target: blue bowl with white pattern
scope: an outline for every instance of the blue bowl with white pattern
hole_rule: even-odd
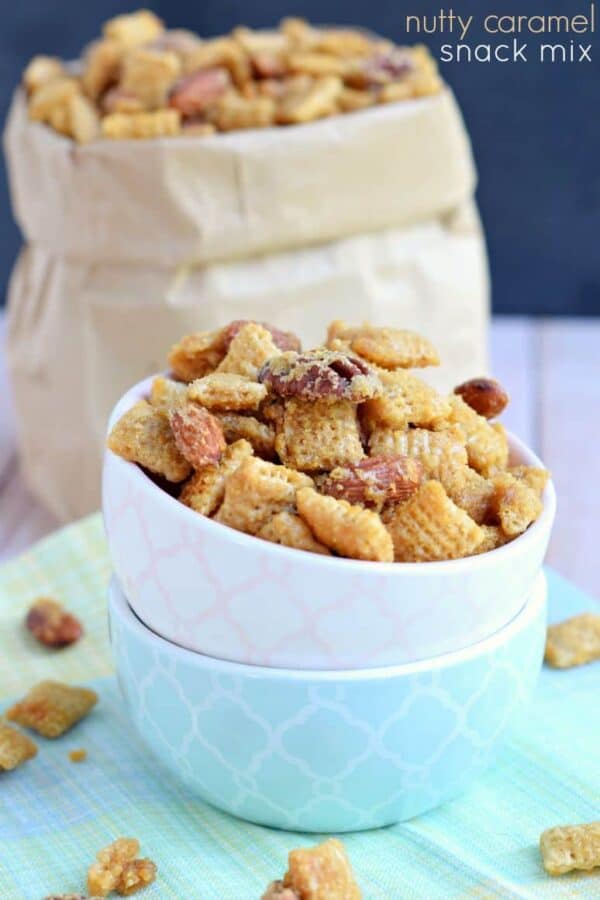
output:
[[[148,629],[134,614],[114,579],[110,588],[109,608],[112,642],[120,686],[132,721],[144,743],[172,774],[201,799],[242,819],[268,826],[306,832],[339,832],[369,829],[411,819],[461,792],[487,767],[508,729],[530,700],[542,663],[546,620],[546,583],[542,574],[522,610],[510,624],[491,637],[464,650],[415,663],[377,669],[319,672],[248,666],[207,657],[172,644]]]

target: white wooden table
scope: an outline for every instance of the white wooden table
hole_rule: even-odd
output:
[[[512,402],[502,421],[538,452],[553,473],[559,500],[559,509],[548,560],[558,571],[595,596],[600,598],[600,530],[598,519],[600,512],[600,320],[581,319],[537,320],[513,317],[494,319],[491,336],[493,372],[510,392]],[[0,351],[0,528],[0,560],[10,558],[56,527],[55,519],[30,497],[19,474],[9,390],[4,369],[4,354]],[[3,450],[8,444],[9,464],[2,466]]]

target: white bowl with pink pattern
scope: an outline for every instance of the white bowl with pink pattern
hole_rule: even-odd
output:
[[[150,629],[172,642],[211,657],[259,666],[322,670],[358,669],[410,663],[466,648],[491,636],[510,622],[524,606],[542,566],[555,513],[555,494],[551,482],[545,487],[543,513],[524,534],[501,548],[466,559],[424,563],[377,563],[322,556],[276,545],[234,530],[192,511],[155,484],[141,469],[106,450],[103,481],[103,507],[106,533],[115,574],[133,610]],[[109,428],[136,402],[149,394],[152,377],[136,385],[121,398],[110,417]],[[534,454],[511,435],[511,462],[542,466]]]

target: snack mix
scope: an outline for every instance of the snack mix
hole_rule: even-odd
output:
[[[67,66],[55,57],[34,56],[23,75],[30,119],[50,126],[53,130],[82,144],[97,139],[140,139],[183,135],[207,136],[220,132],[298,124],[387,103],[436,94],[443,88],[435,62],[424,46],[404,47],[352,28],[314,27],[299,18],[284,19],[277,30],[256,30],[238,26],[228,35],[204,39],[186,30],[167,30],[161,20],[151,11],[143,10],[118,16],[105,23],[102,37],[89,45],[77,67]]]
[[[505,429],[493,420],[505,407],[509,398],[496,380],[479,378],[459,386],[446,398],[408,370],[438,364],[438,355],[427,339],[406,330],[331,323],[325,346],[303,352],[297,337],[265,323],[235,321],[221,329],[184,336],[169,352],[170,377],[155,377],[149,397],[138,402],[114,425],[107,446],[118,455],[140,466],[193,511],[260,539],[319,554],[374,561],[419,562],[453,559],[491,551],[522,534],[542,512],[542,495],[549,473],[541,468],[511,464]]]
[[[154,862],[146,858],[138,858],[140,847],[139,841],[134,838],[119,838],[108,846],[97,853],[97,861],[92,864],[88,870],[87,885],[89,894],[99,897],[105,897],[114,891],[123,896],[128,896],[137,892],[153,882],[156,876],[157,868]]]
[[[291,850],[288,856],[288,870],[283,879],[271,882],[261,900],[361,900],[362,894],[357,884],[343,845],[339,840],[331,838],[316,846]]]

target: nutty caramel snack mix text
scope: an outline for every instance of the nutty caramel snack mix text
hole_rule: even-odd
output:
[[[113,427],[107,446],[120,456],[179,485],[179,501],[197,513],[257,538],[307,552],[377,562],[422,562],[453,559],[492,551],[523,533],[541,515],[547,471],[510,460],[505,430],[491,418],[507,404],[507,393],[492,379],[474,379],[445,397],[408,369],[439,364],[437,351],[425,337],[400,329],[332,322],[324,346],[302,351],[299,338],[268,323],[237,320],[219,329],[184,336],[167,355],[173,374],[154,378],[148,399],[140,399]]]
[[[275,30],[234,29],[229,35],[204,39],[190,32],[166,29],[163,22],[151,11],[143,10],[113,18],[103,26],[103,35],[86,49],[77,75],[55,57],[35,56],[22,74],[30,118],[82,144],[97,139],[150,139],[185,135],[207,137],[218,132],[297,125],[382,104],[437,94],[443,86],[435,61],[424,46],[400,47],[352,28],[313,27],[300,19],[285,19]],[[435,358],[425,340],[405,333],[399,343],[392,328],[383,342],[378,340],[373,351],[370,336],[361,332],[357,339],[378,365],[415,355],[426,366]]]

